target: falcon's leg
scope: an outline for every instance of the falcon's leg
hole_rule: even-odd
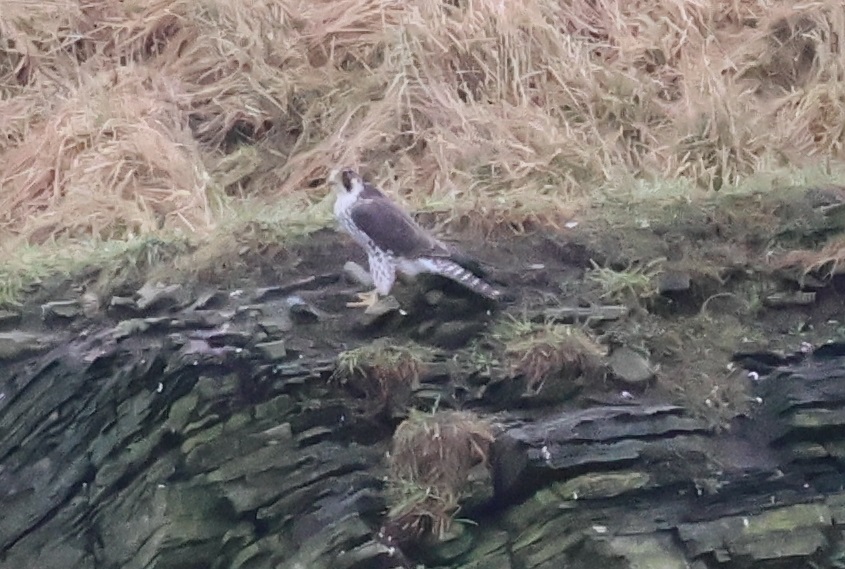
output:
[[[348,307],[364,307],[369,308],[378,302],[380,296],[387,296],[392,288],[396,278],[396,270],[392,259],[370,254],[368,258],[370,273],[374,283],[375,289],[371,291],[357,294],[360,300],[357,302],[346,303]]]

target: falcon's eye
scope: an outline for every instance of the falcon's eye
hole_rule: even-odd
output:
[[[350,170],[343,170],[341,176],[341,180],[344,187],[347,191],[351,191],[352,187],[352,176]]]

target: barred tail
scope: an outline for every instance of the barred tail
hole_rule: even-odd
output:
[[[501,292],[482,280],[460,265],[450,260],[441,258],[424,259],[424,261],[430,272],[441,275],[461,284],[476,293],[489,299],[497,299],[501,296]]]

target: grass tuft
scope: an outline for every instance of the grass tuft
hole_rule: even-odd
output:
[[[539,323],[508,317],[491,332],[490,339],[501,347],[502,359],[512,376],[525,378],[527,393],[538,393],[550,384],[576,386],[605,376],[603,359],[607,352],[578,327],[554,323]]]
[[[439,411],[432,413],[412,411],[408,418],[398,427],[394,435],[389,460],[390,509],[388,516],[393,533],[412,541],[428,538],[441,539],[447,533],[458,510],[469,472],[475,465],[487,463],[490,445],[495,438],[490,423],[470,412],[452,411]]]
[[[585,275],[586,280],[598,284],[602,290],[601,299],[620,303],[639,303],[653,297],[657,292],[657,286],[656,279],[662,271],[662,265],[667,259],[658,258],[638,266],[632,264],[624,270],[617,270],[607,267],[601,267],[591,260],[592,268]]]
[[[357,392],[379,410],[386,408],[392,403],[407,399],[408,394],[417,384],[428,363],[433,359],[432,350],[418,344],[392,345],[384,341],[376,341],[351,350],[344,351],[339,356],[331,379]]]

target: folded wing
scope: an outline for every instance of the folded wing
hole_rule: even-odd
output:
[[[450,257],[450,251],[441,243],[423,229],[408,215],[386,198],[370,198],[368,199],[359,199],[351,209],[350,213],[353,223],[369,237],[378,249],[391,252],[396,256],[408,259],[423,257]]]

